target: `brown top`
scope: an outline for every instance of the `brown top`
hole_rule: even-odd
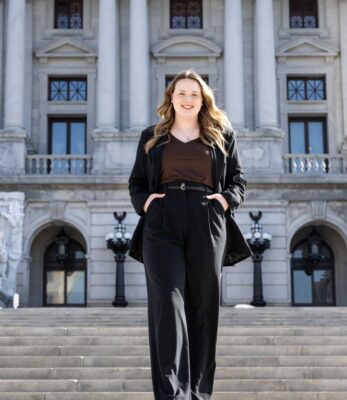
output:
[[[188,142],[184,142],[178,139],[173,135],[170,132],[171,142],[166,144],[163,150],[162,169],[160,184],[182,179],[186,181],[192,181],[208,185],[213,188],[212,165],[212,159],[209,146],[205,145],[199,138],[194,139]]]

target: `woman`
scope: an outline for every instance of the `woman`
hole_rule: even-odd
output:
[[[143,130],[138,146],[135,163],[129,179],[129,188],[132,204],[141,218],[134,232],[129,255],[144,263],[147,287],[149,334],[153,389],[156,400],[202,400],[211,399],[216,365],[216,348],[220,295],[220,279],[222,265],[232,265],[252,254],[231,214],[243,201],[246,184],[242,171],[234,134],[225,113],[216,106],[212,90],[197,73],[190,70],[178,74],[166,89],[163,103],[157,108],[161,120],[158,124]]]

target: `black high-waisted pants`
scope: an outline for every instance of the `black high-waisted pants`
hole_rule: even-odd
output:
[[[223,207],[217,199],[208,199],[204,196],[213,193],[193,190],[167,189],[167,183],[160,187],[159,193],[166,193],[165,197],[154,199],[150,204],[145,215],[143,230],[143,254],[147,286],[149,335],[152,379],[155,400],[211,400],[216,364],[216,349],[220,296],[220,278],[226,238],[225,215]],[[202,185],[192,182],[186,182],[187,185]],[[169,185],[180,183],[180,182],[169,182]]]

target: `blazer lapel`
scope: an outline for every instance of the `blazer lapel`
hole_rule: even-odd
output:
[[[225,163],[225,157],[223,153],[217,145],[214,145],[211,151],[213,163],[212,164],[213,178],[215,191],[217,194],[220,190],[223,190],[222,174]]]
[[[167,140],[167,135],[163,135],[158,141],[152,149],[150,150],[149,155],[150,169],[150,173],[151,181],[149,182],[151,191],[156,192],[159,185],[160,174],[162,166],[162,162],[163,150],[165,146],[161,144]]]

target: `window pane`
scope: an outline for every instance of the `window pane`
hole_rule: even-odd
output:
[[[70,144],[71,154],[85,154],[85,122],[71,122],[71,142]],[[85,172],[85,160],[76,159],[70,161],[70,172],[77,175],[84,174]]]
[[[51,154],[66,154],[67,152],[67,123],[65,122],[53,122],[52,125],[52,134],[51,141],[52,139],[51,150]]]
[[[310,100],[320,100],[325,99],[324,86],[324,80],[320,79],[310,79],[306,81],[307,95],[307,99]]]
[[[318,28],[318,7],[317,0],[289,0],[290,8],[290,28]]]
[[[67,273],[67,304],[84,304],[85,300],[85,271],[74,271]]]
[[[71,29],[82,29],[82,1],[80,0],[76,0],[71,2],[70,11],[71,12],[70,19],[70,23]]]
[[[85,154],[85,122],[71,122],[71,142],[70,144],[71,154]]]
[[[289,80],[288,81],[288,100],[305,100],[305,84],[304,80],[295,79],[291,79]]]
[[[320,304],[326,305],[333,304],[333,289],[332,272],[329,270],[315,270],[314,273],[314,293],[315,303]]]
[[[51,80],[50,83],[50,91],[49,100],[56,101],[64,101],[68,100],[68,86],[66,81],[58,80]]]
[[[175,29],[184,29],[185,27],[185,17],[183,16],[173,16],[172,19],[172,28]]]
[[[320,154],[325,153],[324,145],[323,132],[323,123],[320,121],[310,121],[312,122],[308,122],[308,126],[309,146],[309,153],[312,154]]]
[[[293,255],[293,258],[298,259],[306,258],[307,256],[307,242],[304,242],[299,245],[299,246],[295,248]]]
[[[175,29],[186,29],[184,28],[193,29],[202,29],[202,0],[171,0],[170,3],[171,14],[170,19],[170,28]]]
[[[325,78],[308,78],[304,77],[300,78],[287,78],[287,86],[288,100],[294,100],[298,101],[305,100],[326,100],[325,89]]]
[[[55,0],[55,28],[60,29],[83,29],[83,19],[82,10],[83,12],[82,1],[84,0]]]
[[[324,244],[322,244],[321,247],[321,251],[322,259],[326,260],[328,259],[332,259],[332,255],[328,247]]]
[[[187,28],[190,29],[199,29],[201,25],[201,20],[199,16],[188,16],[187,21]]]
[[[76,101],[84,101],[87,99],[86,90],[86,81],[84,80],[71,80],[69,83],[69,100]]]
[[[47,271],[46,275],[47,279],[46,286],[46,304],[64,304],[64,271]]]
[[[304,271],[298,270],[294,270],[293,272],[294,282],[293,281],[294,289],[294,303],[308,304],[312,304],[312,297],[311,280],[311,276],[307,275]]]
[[[291,153],[305,153],[305,145],[304,122],[290,122],[290,149]]]

